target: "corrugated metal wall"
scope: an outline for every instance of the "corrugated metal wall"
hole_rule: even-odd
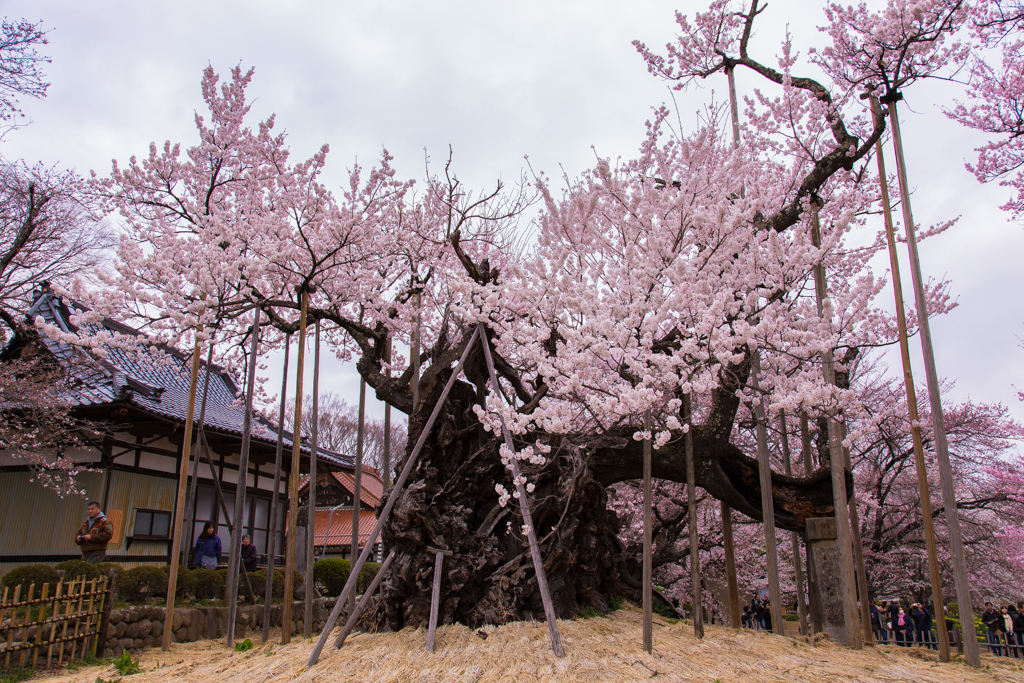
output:
[[[61,498],[52,491],[32,481],[30,472],[0,473],[0,509],[3,513],[3,522],[0,526],[0,555],[76,554],[80,552],[74,541],[75,534],[85,517],[86,502],[91,499],[102,500],[103,473],[84,473],[80,475],[79,481],[86,491],[86,496],[69,495]]]
[[[114,540],[121,542],[109,546],[107,554],[109,561],[118,562],[118,555],[143,555],[166,556],[168,552],[168,543],[164,541],[134,541],[129,549],[125,549],[124,537],[132,535],[136,508],[173,512],[177,483],[175,479],[118,471],[113,471],[108,505],[112,510],[106,511],[113,517],[113,508],[123,511],[125,530],[115,529]]]

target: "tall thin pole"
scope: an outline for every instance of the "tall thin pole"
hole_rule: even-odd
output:
[[[311,448],[307,514],[306,553],[304,612],[304,637],[308,639],[312,633],[312,613],[314,588],[313,573],[315,558],[315,546],[314,542],[317,482],[316,482],[318,447],[318,429],[319,417],[318,406],[320,354],[320,333],[321,323],[318,318],[315,323],[315,339],[312,408]]]
[[[194,506],[195,494],[198,483],[198,472],[200,439],[196,439],[192,454],[191,479],[186,498],[185,509],[183,520],[183,528],[182,547],[186,550],[181,555],[181,564],[183,568],[187,566],[189,550],[191,546],[194,523]],[[197,432],[202,435],[204,424],[212,362],[213,344],[211,343],[208,349],[204,382]]]
[[[643,549],[642,584],[643,624],[642,633],[644,650],[650,654],[653,650],[653,622],[652,569],[653,562],[652,555],[653,527],[652,514],[652,445],[650,437],[644,439],[643,452]],[[645,429],[649,434],[652,428],[651,408],[648,408],[645,414]]]
[[[351,554],[352,559],[358,555],[359,544],[361,494],[361,479],[364,450],[365,430],[365,413],[366,383],[364,378],[360,377],[360,383],[357,428],[357,449],[354,476],[353,495]],[[356,607],[356,596],[354,590],[350,596],[349,613],[353,613]]]
[[[385,402],[384,411],[383,461],[382,464],[382,470],[383,490],[387,491],[391,484],[391,407],[390,403]],[[391,376],[390,364],[392,360],[392,339],[389,333],[386,343],[385,352],[388,365],[386,376],[389,380]]]
[[[413,407],[412,412],[416,411],[418,407],[419,397],[419,386],[421,366],[420,352],[421,332],[421,294],[418,290],[415,295],[415,317],[413,333],[412,346],[410,352],[413,370],[412,383]]]
[[[181,539],[183,511],[188,472],[188,462],[179,463],[179,477],[175,508],[174,524],[168,582],[162,649],[169,650],[178,570],[177,557],[181,550]],[[194,413],[200,361],[201,343],[197,337],[193,354],[189,390],[186,407],[186,415],[184,439],[182,453],[187,454],[191,452]],[[201,327],[197,332],[201,332]]]
[[[810,632],[819,633],[823,631],[823,617],[820,602],[820,588],[813,559],[810,543],[805,543],[805,553],[807,570],[808,598],[808,608],[810,620]],[[807,413],[801,411],[800,418],[801,452],[805,476],[811,476],[814,470],[811,452],[811,438]]]
[[[889,101],[888,109],[893,135],[904,220],[918,316],[918,320],[931,408],[936,453],[940,471],[941,486],[949,536],[958,606],[966,636],[968,631],[973,632],[973,608],[959,521],[941,399],[941,393],[936,369],[921,268],[916,239],[916,230],[912,215],[905,161],[895,101]],[[974,667],[980,666],[980,650],[975,637],[964,637],[966,661]],[[935,603],[936,621],[944,631],[944,605]]]
[[[859,512],[857,508],[857,497],[855,488],[850,494],[849,505],[849,513],[851,524],[851,537],[853,545],[858,592],[860,597],[861,623],[864,643],[872,644],[874,640],[874,633],[871,626],[870,611],[870,603],[867,584],[866,567],[863,552],[863,544],[859,520]],[[845,467],[852,472],[853,467],[849,448],[845,445],[847,434],[845,422],[837,422],[840,441],[843,445],[843,450]]]
[[[349,593],[355,590],[358,575],[372,551],[372,544],[376,542],[395,505],[437,418],[443,409],[445,401],[462,370],[473,346],[481,334],[478,326],[467,343],[456,367],[449,378],[438,400],[418,438],[390,492],[364,548],[355,564],[351,566],[349,577],[331,612],[318,640],[307,662],[307,666],[312,666],[317,662],[331,630],[334,626],[341,611],[347,603]]]
[[[296,557],[296,545],[298,490],[301,449],[301,421],[305,348],[309,291],[308,287],[303,286],[300,293],[301,303],[297,362],[293,441],[289,486],[284,598],[282,620],[282,644],[288,644],[291,638],[294,584],[294,569]]]
[[[693,440],[693,421],[691,397],[690,393],[684,393],[682,399],[682,410],[687,429],[685,436],[685,444],[688,498],[688,517],[692,595],[694,631],[696,638],[704,638],[704,624],[698,532],[697,528],[696,481]]]
[[[269,519],[270,528],[268,532],[267,551],[267,576],[266,581],[262,638],[263,642],[267,642],[269,638],[273,589],[274,564],[280,527],[279,516],[280,483],[282,470],[284,421],[285,417],[290,341],[291,334],[287,333],[285,341],[285,349],[282,376],[282,384],[277,432],[278,432],[275,459],[275,469]]]
[[[799,533],[794,531],[791,535],[791,551],[793,559],[797,599],[797,608],[800,627],[801,631],[805,636],[809,635],[808,627],[807,608],[804,598],[804,579],[800,551]],[[785,412],[781,410],[779,415],[781,440],[783,453],[785,472],[786,476],[792,476],[791,454]]]
[[[730,619],[732,627],[736,629],[741,629],[741,610],[737,574],[731,512],[731,508],[723,500],[720,504],[723,530],[723,540],[729,601]],[[734,66],[730,65],[726,69],[728,80],[733,139],[733,147],[738,149],[740,142],[740,128],[734,71]],[[745,193],[745,186],[740,190]]]
[[[765,397],[760,394],[759,380],[760,368],[760,350],[755,350],[752,357],[751,370],[751,382],[755,395],[753,411],[755,416],[764,534],[767,554],[766,559],[769,588],[770,608],[774,633],[784,634],[784,623],[782,617],[782,611],[776,530],[774,512],[774,499],[767,439],[766,413],[764,407]]]
[[[553,652],[558,657],[564,657],[564,652],[559,633],[555,614],[534,524],[528,501],[528,493],[525,486],[525,477],[521,476],[518,461],[515,457],[515,447],[504,419],[500,414],[505,444],[510,456],[509,463],[518,496],[520,510],[523,520],[535,573],[548,627]],[[486,329],[481,321],[477,329],[480,337],[492,387],[496,395],[501,396],[501,388],[498,382],[489,342],[486,335]]]
[[[863,638],[858,634],[857,617],[856,578],[845,476],[845,459],[838,422],[834,414],[830,414],[829,424],[830,444],[830,463],[837,534],[837,541],[840,557],[840,577],[847,646],[856,650],[863,649]],[[815,264],[813,271],[818,316],[825,319],[824,301],[828,296],[823,258]],[[832,386],[836,384],[832,349],[822,351],[823,363],[823,375],[825,383]],[[820,248],[821,244],[819,218],[817,202],[811,202],[811,237],[813,246]]]
[[[246,392],[242,439],[238,470],[238,484],[234,498],[233,527],[228,565],[228,618],[226,640],[226,645],[230,648],[234,646],[235,617],[237,610],[237,590],[240,567],[240,558],[241,540],[244,530],[243,526],[252,425],[252,408],[258,352],[260,320],[261,309],[257,306],[254,310],[251,347],[247,373]]]

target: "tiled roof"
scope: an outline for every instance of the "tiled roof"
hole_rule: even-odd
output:
[[[314,522],[314,545],[319,546],[326,544],[330,546],[347,546],[351,544],[352,526],[352,510],[335,510],[325,509],[316,511]],[[364,546],[377,521],[376,517],[371,513],[363,511],[360,515],[359,522],[359,545]]]
[[[383,494],[383,483],[376,468],[364,464],[360,490],[360,501],[372,508],[376,508],[380,501]],[[345,470],[332,472],[331,474],[339,484],[351,493],[355,490],[354,473],[354,466],[351,471]],[[304,476],[300,483],[298,490],[298,496],[304,495],[309,480],[309,476]]]
[[[113,346],[106,347],[107,357],[100,361],[85,356],[85,352],[43,336],[42,341],[54,356],[66,362],[71,360],[78,354],[88,362],[77,364],[74,369],[80,378],[69,400],[80,406],[115,404],[129,404],[153,415],[181,422],[185,422],[190,374],[190,355],[169,347],[160,347],[162,353],[128,350]],[[215,365],[208,369],[204,360],[200,367],[197,389],[196,418],[198,422],[201,400],[209,369],[209,384],[204,422],[207,429],[241,437],[244,415],[238,384],[230,373]],[[70,312],[63,302],[48,289],[43,289],[38,295],[28,314],[30,321],[40,316],[49,324],[71,331]],[[276,445],[277,435],[276,425],[257,413],[251,438],[269,445]],[[354,468],[354,457],[320,450],[317,457],[336,467]],[[115,321],[103,320],[102,327],[110,331],[128,335],[143,336],[138,331]],[[287,453],[291,451],[292,433],[284,429],[283,435]],[[310,449],[304,444],[301,450],[308,455]]]

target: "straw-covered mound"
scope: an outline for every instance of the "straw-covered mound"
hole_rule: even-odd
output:
[[[479,681],[483,682],[688,680],[713,682],[838,681],[911,681],[918,683],[961,681],[1024,681],[1024,668],[1007,659],[983,655],[983,670],[975,670],[962,663],[939,664],[933,652],[891,647],[870,647],[855,653],[826,639],[817,643],[747,631],[738,633],[723,627],[709,627],[704,641],[697,641],[688,622],[670,624],[655,616],[653,656],[641,650],[641,613],[629,607],[609,616],[558,623],[567,655],[559,661],[550,651],[544,622],[524,622],[473,630],[461,625],[440,627],[435,655],[424,652],[425,630],[415,628],[387,634],[355,634],[339,652],[328,646],[318,665],[308,670],[305,665],[312,644],[299,638],[287,646],[271,643],[243,653],[227,651],[223,643],[211,641],[173,645],[171,651],[147,650],[141,657],[142,672],[126,680],[134,683],[185,681],[191,683],[287,681],[336,682],[344,681],[389,682]],[[45,680],[92,683],[119,677],[112,666],[84,668]]]

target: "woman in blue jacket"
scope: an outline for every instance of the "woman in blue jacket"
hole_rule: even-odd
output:
[[[211,522],[207,522],[203,531],[197,539],[195,547],[195,564],[199,567],[213,569],[217,567],[222,548],[221,540],[217,534],[215,525]]]

